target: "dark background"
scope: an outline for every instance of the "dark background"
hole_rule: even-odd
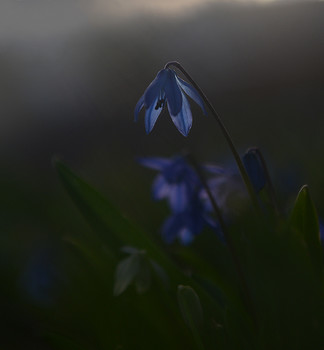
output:
[[[222,117],[241,153],[251,146],[259,146],[264,153],[276,187],[288,207],[301,184],[308,183],[320,215],[324,216],[323,138],[324,116],[324,2],[228,3],[208,3],[167,11],[139,6],[134,10],[124,2],[108,2],[98,2],[96,7],[82,1],[3,1],[0,6],[0,156],[1,161],[0,184],[0,267],[3,278],[1,305],[5,325],[3,338],[6,345],[14,347],[24,339],[26,347],[37,340],[37,323],[26,305],[55,303],[47,289],[47,276],[58,274],[57,269],[41,271],[43,287],[38,289],[39,275],[31,272],[38,263],[51,266],[60,259],[62,237],[71,232],[88,230],[60,185],[51,161],[54,155],[61,157],[70,167],[100,190],[131,218],[153,232],[157,230],[165,214],[159,204],[150,205],[150,183],[154,174],[135,163],[135,156],[168,156],[186,150],[193,152],[200,161],[233,164],[229,150],[212,116],[205,117],[192,102],[194,121],[189,137],[185,138],[177,131],[166,112],[162,114],[150,136],[145,134],[143,113],[137,125],[133,121],[133,109],[142,92],[168,60],[180,61],[197,81]],[[26,331],[26,324],[33,325],[34,332]],[[20,336],[13,340],[18,328]]]

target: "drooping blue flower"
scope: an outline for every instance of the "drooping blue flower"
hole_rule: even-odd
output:
[[[163,108],[167,105],[169,113],[174,124],[182,135],[187,136],[192,126],[192,116],[189,103],[185,95],[186,94],[196,102],[202,109],[205,115],[206,112],[203,101],[197,90],[188,83],[178,77],[175,71],[168,68],[160,70],[155,78],[145,91],[143,95],[139,100],[135,108],[135,121],[137,121],[139,113],[144,106],[146,110],[145,115],[145,128],[147,133],[150,133],[154,126]]]
[[[152,186],[152,193],[155,200],[167,199],[169,203],[170,207],[173,212],[183,212],[192,199],[192,198],[202,185],[198,176],[192,167],[187,162],[183,156],[177,156],[172,158],[165,158],[155,157],[139,158],[138,160],[140,164],[160,172],[155,179]]]
[[[172,213],[165,221],[162,227],[161,231],[163,239],[168,243],[173,242],[176,238],[183,244],[187,244],[191,243],[195,236],[201,233],[205,226],[213,228],[221,239],[221,235],[219,225],[209,214],[214,210],[208,201],[202,195],[204,189],[199,177],[193,168],[188,163],[185,157],[179,156],[171,158],[160,158],[158,157],[140,158],[138,163],[160,172],[154,180],[152,188],[153,198],[157,200],[167,199]],[[219,167],[209,165],[202,168],[212,173],[222,173],[224,170]]]
[[[206,226],[214,229],[218,234],[218,236],[221,236],[219,225],[217,223],[207,212],[203,202],[199,199],[199,195],[197,195],[196,198],[192,198],[192,200],[184,211],[180,212],[175,212],[170,215],[165,221],[162,227],[161,231],[163,239],[168,243],[172,243],[177,238],[183,245],[187,245],[191,243],[197,235],[201,233]]]

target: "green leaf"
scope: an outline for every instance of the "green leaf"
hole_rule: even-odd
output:
[[[117,296],[124,292],[131,283],[132,283],[139,272],[140,266],[140,258],[137,253],[121,261],[118,265],[116,271],[114,289],[114,295]]]
[[[71,338],[61,334],[49,331],[45,333],[44,337],[46,342],[50,344],[52,349],[71,350],[85,350],[86,348],[75,342],[75,340]]]
[[[169,270],[176,270],[176,267],[161,249],[153,242],[149,236],[134,225],[117,209],[99,193],[76,175],[57,159],[55,166],[58,172],[63,185],[82,214],[94,230],[101,238],[105,242],[107,247],[116,260],[122,246],[129,246],[140,247],[141,250],[145,250],[149,256],[153,258],[165,267],[167,266]],[[124,248],[128,252],[128,248]]]
[[[151,272],[149,262],[146,257],[141,256],[140,259],[140,266],[139,271],[136,277],[135,284],[137,293],[142,294],[146,292],[150,287],[151,285]]]
[[[157,263],[154,260],[150,259],[151,266],[159,280],[162,284],[165,289],[169,289],[170,287],[170,283],[169,278],[167,274],[163,268]]]
[[[183,318],[188,326],[190,328],[194,327],[199,328],[203,325],[203,314],[202,309],[199,298],[194,289],[189,286],[178,285],[178,300],[180,308]]]
[[[310,257],[315,269],[322,275],[323,273],[323,268],[322,251],[320,239],[320,232],[317,212],[314,204],[309,193],[308,185],[304,185],[299,192],[293,209],[291,215],[290,219],[290,223],[292,227],[295,231],[299,233],[300,237],[305,241]]]
[[[161,248],[153,242],[150,236],[135,226],[117,209],[106,199],[99,193],[84,181],[77,176],[66,166],[58,160],[55,160],[54,164],[63,185],[83,216],[93,229],[100,239],[104,242],[106,250],[109,250],[109,255],[114,261],[118,261],[117,257],[120,253],[121,247],[126,245],[140,248],[140,250],[145,250],[149,259],[153,259],[156,263],[163,267],[170,279],[170,287],[178,285],[180,283],[191,283],[200,294],[204,301],[209,304],[214,313],[216,313],[218,318],[222,318],[223,314],[221,309],[216,301],[194,281],[190,277],[186,276]]]
[[[192,332],[197,346],[200,350],[204,348],[202,342],[200,338],[199,331],[203,325],[203,313],[201,305],[200,300],[194,289],[189,286],[178,285],[178,301],[179,305],[183,318],[185,322]]]

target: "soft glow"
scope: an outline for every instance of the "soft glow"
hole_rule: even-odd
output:
[[[197,8],[205,6],[206,4],[219,3],[245,3],[266,4],[274,2],[292,2],[294,1],[299,2],[303,0],[165,0],[161,1],[143,0],[117,0],[113,1],[101,0],[96,0],[94,3],[95,12],[103,14],[118,15],[124,17],[136,15],[142,13],[152,13],[170,16],[191,13],[198,9]]]

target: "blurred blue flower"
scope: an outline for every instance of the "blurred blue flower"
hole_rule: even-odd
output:
[[[324,245],[324,224],[322,220],[320,218],[319,222],[320,234],[320,239],[322,244]]]
[[[35,247],[21,275],[21,287],[32,301],[36,303],[45,306],[49,306],[54,304],[58,295],[58,284],[60,273],[57,264],[57,259],[52,247],[42,245]]]
[[[217,223],[213,218],[209,216],[204,203],[200,200],[198,194],[189,204],[185,210],[181,212],[175,212],[170,215],[165,221],[162,227],[161,231],[163,239],[168,243],[172,243],[176,238],[184,245],[190,244],[193,240],[195,236],[201,233],[205,226],[212,228],[221,236],[219,227]]]
[[[153,182],[152,189],[153,198],[156,200],[167,199],[173,212],[181,212],[185,210],[195,194],[200,188],[202,186],[198,176],[192,167],[187,162],[183,156],[177,156],[173,158],[150,157],[144,158],[139,158],[138,160],[141,165],[160,171]]]
[[[212,227],[221,236],[219,227],[216,221],[209,215],[213,210],[212,206],[208,202],[208,198],[203,198],[202,194],[205,190],[196,172],[188,163],[185,157],[179,156],[171,158],[151,157],[138,159],[139,163],[145,166],[160,172],[156,177],[153,183],[152,190],[154,200],[167,199],[172,213],[165,221],[161,230],[163,239],[168,243],[173,242],[177,237],[183,245],[191,243],[195,236],[202,232],[205,226]],[[207,165],[202,168],[214,174],[222,173],[224,170],[217,166]]]
[[[196,89],[186,82],[177,76],[175,71],[167,68],[159,71],[156,77],[147,88],[135,107],[135,121],[138,121],[138,114],[144,106],[146,110],[145,117],[145,128],[147,133],[150,133],[154,126],[156,121],[165,105],[167,104],[169,113],[174,124],[182,135],[187,136],[192,126],[192,116],[189,103],[185,95],[186,94],[194,100],[202,109],[204,114],[206,114],[206,112],[203,101]]]

